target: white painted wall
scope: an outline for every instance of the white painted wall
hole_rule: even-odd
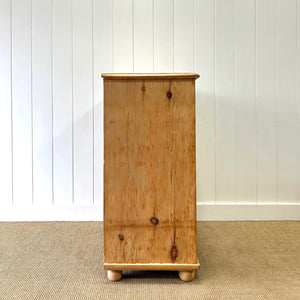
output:
[[[203,220],[288,219],[300,219],[300,58],[300,0],[4,0],[0,0],[0,220],[98,220],[102,218],[103,97],[103,86],[100,76],[101,72],[198,72],[202,76],[197,82],[197,188],[198,218]]]

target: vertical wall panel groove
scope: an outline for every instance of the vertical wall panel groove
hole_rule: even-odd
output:
[[[114,20],[113,22],[114,18],[114,1],[115,0],[111,1],[111,6],[112,14],[111,12],[112,26],[111,24],[112,28],[112,43],[111,41],[112,49],[112,67],[113,73],[115,69],[114,58]]]
[[[254,45],[255,51],[255,76],[254,80],[255,84],[254,103],[254,115],[255,121],[254,119],[255,133],[255,203],[258,204],[257,189],[257,175],[258,177],[257,168],[257,68],[258,70],[257,63],[257,0],[255,0],[255,18],[254,22],[255,30],[254,28],[255,34],[255,47]]]
[[[116,0],[113,0],[113,26],[114,32],[113,39],[114,47],[113,51],[114,59],[114,72],[133,72],[134,57],[133,56],[133,34],[132,17],[133,19],[132,10],[132,0],[124,0],[120,1]]]
[[[153,58],[152,64],[152,68],[153,66],[152,72],[154,72],[155,59],[154,54],[155,56],[155,26],[154,28],[155,20],[155,0],[152,0],[152,47],[153,45],[152,50],[152,60]]]
[[[233,3],[234,11],[233,23],[234,31],[233,35],[234,43],[234,71],[234,84],[233,82],[234,88],[234,93],[233,100],[235,108],[234,113],[234,142],[235,158],[234,162],[235,174],[235,202],[239,201],[238,200],[238,192],[237,171],[237,90],[236,92],[237,86],[237,82],[236,84],[237,78],[237,65],[236,44],[236,0],[234,0],[234,5]]]
[[[214,116],[215,112],[214,98],[215,64],[215,8],[214,1],[208,0],[203,0],[195,2],[195,29],[194,44],[195,48],[194,67],[195,72],[200,73],[200,78],[197,82],[196,87],[196,148],[197,154],[196,158],[197,182],[197,199],[198,203],[215,203],[215,151],[215,120]]]
[[[93,161],[92,166],[93,170],[92,175],[93,179],[92,180],[92,200],[93,206],[95,203],[95,82],[94,78],[95,72],[94,67],[95,63],[94,46],[94,0],[92,0],[91,10],[92,26],[92,125],[93,123],[92,130],[92,137],[93,143],[92,141],[93,146],[92,149],[92,159]]]
[[[195,1],[193,0],[193,10],[192,8],[193,14],[193,30],[192,34],[193,38],[193,50],[192,48],[193,54],[193,71],[194,73],[195,65],[195,38],[196,40],[195,35],[195,25],[196,19],[195,14],[196,16],[195,7]]]
[[[299,59],[300,53],[300,44],[299,46],[300,40],[300,36],[299,38],[300,32],[300,5],[299,0],[297,0],[296,4],[297,8],[297,14],[296,18],[297,20],[297,30],[296,28],[297,34],[297,103],[298,119],[300,122],[300,99],[299,90],[300,80],[299,76],[300,68],[300,57]],[[300,196],[299,198],[299,203],[300,201]]]
[[[52,0],[52,27],[53,41],[52,45],[53,49],[53,92],[53,181],[53,196],[55,205],[61,205],[72,204],[73,192],[72,174],[73,170],[72,165],[73,158],[72,143],[73,139],[72,134],[72,104],[73,100],[72,59],[72,0]]]
[[[113,72],[113,15],[113,6],[109,1],[103,0],[94,1],[94,12],[93,22],[94,44],[94,73],[93,77],[94,83],[94,198],[95,196],[94,204],[98,205],[102,204],[103,192],[103,81],[100,75],[105,72]]]
[[[278,135],[279,130],[278,126],[278,49],[277,45],[278,41],[278,11],[277,13],[278,7],[278,0],[276,0],[275,3],[275,46],[274,44],[275,50],[275,88],[276,86],[275,93],[275,99],[276,119],[275,127],[276,129],[276,204],[278,204],[279,198],[278,188],[279,182],[278,169],[279,171],[278,163],[279,159],[278,158],[278,144],[279,138],[278,140],[279,133]]]
[[[193,69],[193,24],[193,17],[194,13],[193,8],[193,0],[185,0],[184,2],[179,0],[175,0],[174,3],[174,72],[191,72]]]
[[[298,117],[300,120],[300,114],[299,109],[300,111],[299,102],[299,0],[296,0],[296,14],[297,12],[296,19],[296,26],[297,38],[296,36],[297,42],[297,109]],[[300,199],[299,200],[300,202]]]
[[[216,178],[217,167],[216,162],[217,164],[217,158],[216,139],[216,1],[218,0],[214,0],[214,38],[213,42],[214,68],[214,76],[213,81],[214,79],[213,92],[213,105],[214,109],[213,113],[214,133],[213,132],[214,150],[214,171],[213,169],[214,175],[214,204],[216,204],[217,200],[217,176]]]
[[[172,38],[173,39],[172,42],[172,71],[175,72],[175,0],[173,0],[172,7],[173,12],[172,17],[172,29],[173,33]]]
[[[77,0],[73,0],[73,49],[74,57],[73,61],[74,107],[74,142],[74,204],[82,204],[87,205],[93,203],[93,121],[93,93],[92,89],[93,85],[92,62],[92,0],[87,1]]]
[[[133,72],[135,72],[135,39],[134,24],[135,20],[134,19],[135,15],[134,17],[134,0],[131,0],[131,9],[132,9],[131,13],[132,19],[131,17],[132,27],[132,38],[133,36],[132,41],[132,65],[133,63],[132,68]]]
[[[35,139],[34,135],[33,124],[34,120],[33,111],[33,0],[31,0],[30,7],[31,7],[30,16],[31,23],[30,26],[30,33],[31,31],[30,40],[30,67],[31,71],[30,74],[30,88],[31,94],[30,92],[31,100],[31,112],[30,110],[31,116],[31,164],[32,162],[31,171],[31,176],[32,182],[31,180],[32,186],[31,185],[32,195],[32,199],[31,201],[33,205],[34,203],[34,169],[35,165],[34,156],[34,139]]]
[[[12,45],[12,19],[12,1],[14,0],[10,0],[10,52],[11,50],[10,59],[10,85],[11,99],[10,110],[11,136],[11,203],[13,206],[14,196],[13,192],[14,190],[14,184],[13,177],[14,179],[13,172],[14,168],[13,159],[13,64]]]
[[[255,0],[241,0],[236,1],[235,44],[235,70],[236,126],[236,153],[237,199],[237,203],[251,203],[256,202],[256,165],[255,110]]]
[[[153,72],[153,0],[133,0],[133,9],[134,31],[134,72]]]
[[[277,26],[276,30],[277,36],[277,41],[276,45],[277,53],[277,109],[278,141],[277,145],[278,151],[278,203],[297,203],[300,196],[300,162],[299,158],[300,148],[300,143],[298,126],[297,105],[297,67],[296,63],[297,59],[297,22],[296,18],[297,14],[296,0],[277,1]]]
[[[54,151],[53,142],[54,137],[53,130],[53,84],[53,0],[51,0],[50,14],[50,18],[51,42],[51,154],[52,158],[51,169],[52,177],[51,188],[51,192],[52,198],[51,200],[53,206],[54,204],[54,162],[53,155]]]
[[[5,0],[0,2],[0,132],[1,140],[0,169],[1,196],[0,205],[4,204],[8,205],[12,204],[12,129],[12,117],[11,100],[12,94],[11,87],[12,83],[11,78],[11,37],[11,0]]]
[[[74,206],[75,192],[75,181],[74,160],[75,162],[74,155],[75,157],[74,152],[74,26],[73,22],[74,16],[74,0],[71,0],[71,38],[72,36],[71,42],[72,42],[71,46],[72,56],[71,54],[72,60],[72,126],[71,124],[72,132],[72,203]]]
[[[275,0],[263,0],[257,2],[257,79],[257,98],[256,109],[257,131],[257,204],[277,203],[277,168],[276,139],[277,141],[276,132],[276,49],[275,45],[276,41],[276,23]]]
[[[15,205],[32,205],[32,135],[31,124],[32,120],[31,109],[31,23],[31,0],[14,0],[12,3],[12,93],[13,131],[12,135],[13,139],[13,192],[14,198],[13,200]]]
[[[300,90],[299,92],[300,86],[300,1],[298,0],[297,1],[297,25],[297,100],[298,118],[297,124],[298,132],[298,138],[300,135]],[[300,191],[298,194],[298,204],[300,204]]]
[[[158,0],[154,0],[154,63],[154,72],[173,72],[173,46],[174,42],[173,37],[173,0],[168,0],[162,1]]]
[[[32,3],[32,111],[33,157],[33,204],[52,204],[52,87],[51,64],[51,0],[33,0]]]
[[[234,33],[234,0],[226,1],[216,0],[216,81],[215,90],[216,102],[215,109],[216,131],[216,199],[217,203],[231,203],[236,201],[236,148],[235,144],[236,130],[236,120],[235,89],[234,80],[235,76]]]

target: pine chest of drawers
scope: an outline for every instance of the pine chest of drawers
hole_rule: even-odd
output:
[[[121,279],[123,270],[178,270],[180,278],[185,281],[194,279],[194,270],[199,268],[196,250],[196,183],[195,154],[195,81],[200,75],[193,73],[171,73],[169,74],[102,74],[104,81],[104,269],[108,270],[108,279],[113,280]]]

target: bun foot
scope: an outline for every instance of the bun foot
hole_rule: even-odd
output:
[[[195,278],[194,277],[195,272],[193,271],[179,271],[179,276],[181,280],[186,282],[191,281]]]
[[[119,281],[122,277],[122,271],[120,270],[108,270],[107,272],[107,276],[110,281]]]

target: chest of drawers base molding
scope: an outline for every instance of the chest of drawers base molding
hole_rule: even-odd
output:
[[[178,270],[180,278],[185,281],[194,279],[194,271],[200,268],[196,251],[196,179],[195,156],[195,81],[200,75],[193,73],[171,73],[169,74],[102,74],[104,81],[104,269],[108,271],[108,278],[115,281],[121,279],[123,270]]]

